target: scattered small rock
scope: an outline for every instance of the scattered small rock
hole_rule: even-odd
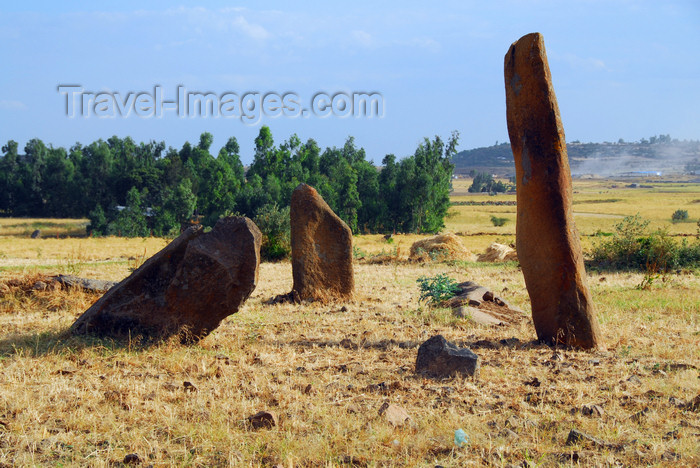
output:
[[[663,438],[664,440],[679,439],[680,437],[680,431],[677,429],[675,429],[675,430],[667,432],[664,436]]]
[[[685,408],[687,404],[684,400],[679,399],[675,397],[669,397],[669,403],[677,408]]]
[[[184,390],[187,392],[197,392],[198,390],[196,386],[190,382],[188,381],[184,381],[183,384]]]
[[[397,427],[402,426],[411,418],[405,409],[397,405],[391,404],[386,402],[382,404],[379,410],[379,415],[384,417],[392,426]]]
[[[599,405],[593,404],[588,404],[582,406],[580,410],[582,415],[586,416],[597,417],[604,417],[604,412],[603,408]]]
[[[215,359],[222,361],[223,361],[224,364],[229,365],[230,363],[230,358],[227,356],[223,354],[217,354],[215,357]]]
[[[681,420],[680,422],[680,426],[683,427],[691,428],[696,429],[700,429],[700,426],[695,425],[691,423],[686,420]]]
[[[278,420],[277,416],[273,413],[268,411],[261,411],[247,418],[249,423],[253,429],[270,428],[278,426]]]
[[[75,373],[79,371],[78,370],[77,368],[71,365],[68,365],[57,371],[56,374],[63,375],[70,375]]]
[[[646,416],[649,411],[649,407],[645,407],[645,408],[634,414],[630,417],[630,421],[631,420],[638,423],[642,421]]]
[[[142,461],[138,454],[134,453],[132,453],[126,455],[123,460],[122,463],[126,465],[135,465],[140,464],[143,462]]]
[[[566,443],[567,446],[588,442],[600,447],[610,447],[613,445],[602,440],[592,436],[586,434],[576,429],[573,429],[569,432]]]
[[[416,365],[416,373],[422,373],[434,377],[449,377],[458,374],[469,376],[473,376],[477,374],[479,366],[479,357],[469,349],[465,348],[459,348],[454,344],[449,342],[441,335],[437,335],[432,337],[421,345],[418,350]]]
[[[507,418],[505,422],[505,426],[513,428],[518,427],[520,426],[520,422],[518,420],[517,416],[513,415]]]
[[[660,392],[653,390],[649,390],[643,394],[648,398],[652,400],[658,400],[664,397],[664,394]]]
[[[507,338],[499,340],[499,343],[504,346],[509,347],[515,347],[521,344],[521,340],[515,337],[510,337],[512,338]]]
[[[562,354],[558,353],[554,353],[551,357],[550,360],[553,361],[564,361],[564,358]]]
[[[632,384],[637,385],[641,385],[642,382],[640,378],[635,375],[632,375],[626,379],[626,381]]]
[[[594,404],[592,405],[585,405],[582,409],[582,414],[589,416],[598,417],[603,417],[605,413],[603,409],[600,405],[596,405]]]
[[[542,384],[541,383],[537,377],[535,377],[530,380],[523,383],[529,386],[538,387]]]
[[[361,412],[361,409],[359,405],[353,403],[353,404],[348,405],[348,406],[346,409],[347,413],[352,414],[357,414]]]
[[[697,370],[699,369],[698,366],[692,364],[672,362],[673,363],[666,363],[663,367],[667,370],[671,371],[682,370],[692,369]]]

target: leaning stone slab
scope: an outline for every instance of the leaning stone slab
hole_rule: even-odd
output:
[[[459,307],[452,309],[454,315],[459,318],[465,318],[477,324],[487,326],[498,326],[505,325],[506,322],[497,318],[493,315],[487,312],[485,312],[477,308],[469,306],[459,306]]]
[[[71,275],[58,275],[52,278],[52,280],[64,287],[69,287],[82,289],[89,292],[104,293],[119,283],[118,282],[96,279],[82,278]]]
[[[327,301],[351,299],[354,293],[354,276],[352,262],[352,231],[331,209],[315,189],[305,184],[300,184],[293,192],[291,197],[290,212],[293,282],[293,289],[289,296],[297,300]]]
[[[228,217],[218,221],[213,230],[205,234],[201,226],[192,226],[116,286],[112,288],[85,312],[70,328],[73,334],[92,334],[104,336],[141,336],[151,339],[163,339],[176,335],[184,342],[198,341],[217,327],[224,318],[236,312],[253,291],[257,283],[260,258],[261,232],[251,220],[241,217]]]
[[[416,363],[416,373],[425,374],[431,377],[451,377],[455,375],[473,376],[478,372],[479,366],[479,359],[477,355],[467,348],[459,348],[454,344],[449,342],[441,335],[435,335],[425,342],[419,347]]]
[[[505,57],[505,78],[508,130],[516,168],[517,204],[516,248],[531,302],[533,320],[539,341],[591,349],[602,347],[603,343],[586,280],[579,235],[573,220],[571,176],[566,148],[564,132],[554,91],[542,36],[538,32],[524,36],[512,44]]]
[[[462,318],[467,318],[473,322],[484,326],[509,325],[521,322],[524,318],[524,312],[516,307],[512,306],[488,289],[472,281],[467,281],[458,285],[460,290],[456,296],[446,301],[445,305],[451,308],[455,316]]]

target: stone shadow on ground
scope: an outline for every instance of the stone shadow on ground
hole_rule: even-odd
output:
[[[140,336],[121,339],[108,337],[102,338],[91,335],[72,335],[68,326],[62,329],[30,333],[16,333],[0,339],[0,359],[16,356],[25,356],[40,357],[52,354],[60,354],[65,352],[75,353],[88,348],[96,349],[101,348],[105,350],[112,351],[127,349],[131,351],[144,351],[163,343],[163,340],[144,340]]]
[[[345,338],[341,340],[326,340],[320,339],[307,338],[298,340],[284,341],[275,340],[268,342],[273,346],[278,347],[295,346],[305,348],[319,347],[317,348],[338,347],[351,350],[366,349],[373,349],[385,351],[393,347],[397,347],[401,349],[410,349],[417,348],[426,340],[398,340],[392,339],[370,340],[354,340],[350,338]],[[486,339],[469,341],[459,340],[453,341],[457,346],[472,349],[496,349],[507,348],[515,350],[526,350],[534,348],[547,348],[551,349],[552,347],[536,340],[524,341],[514,337],[497,340],[490,340]]]

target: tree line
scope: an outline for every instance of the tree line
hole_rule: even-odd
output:
[[[420,143],[412,156],[399,160],[392,154],[384,156],[381,171],[367,158],[364,149],[357,147],[353,137],[349,137],[342,147],[330,147],[322,150],[312,138],[303,143],[295,134],[276,146],[269,128],[263,125],[254,141],[255,149],[253,164],[246,170],[240,159],[240,147],[235,137],[231,137],[215,156],[211,153],[213,137],[209,132],[202,133],[196,146],[186,142],[179,150],[155,141],[136,143],[130,137],[101,139],[84,146],[78,143],[69,148],[47,146],[39,139],[30,140],[20,155],[17,142],[11,140],[3,146],[0,158],[0,216],[25,217],[90,218],[88,229],[90,235],[172,236],[193,219],[211,227],[222,215],[233,214],[276,219],[288,207],[292,190],[303,182],[315,187],[331,207],[355,232],[436,232],[443,228],[449,204],[449,194],[453,169],[452,157],[456,152],[458,133],[454,132],[446,143],[437,136]]]

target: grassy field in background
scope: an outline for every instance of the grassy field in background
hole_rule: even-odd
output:
[[[185,346],[170,342],[144,348],[138,343],[70,337],[65,331],[98,296],[75,290],[32,289],[42,275],[64,273],[118,281],[166,244],[167,240],[69,237],[84,234],[84,220],[40,220],[0,219],[0,444],[0,466],[119,466],[128,454],[137,454],[143,466],[501,466],[700,466],[700,413],[687,405],[700,391],[700,271],[659,276],[647,290],[639,288],[647,275],[633,272],[590,272],[588,280],[608,349],[603,352],[556,350],[536,343],[524,281],[517,265],[460,261],[418,264],[401,261],[419,235],[396,235],[390,244],[380,234],[355,237],[356,252],[398,254],[399,260],[377,265],[359,261],[355,264],[357,298],[348,304],[266,305],[265,301],[292,288],[291,263],[262,263],[258,286],[243,308],[197,345]],[[700,185],[640,182],[654,188],[626,188],[622,182],[575,181],[576,221],[586,246],[593,245],[595,231],[611,232],[622,216],[639,213],[653,224],[675,234],[696,234],[700,207]],[[418,277],[440,273],[485,285],[527,314],[519,325],[488,328],[419,302]],[[455,206],[446,230],[462,234],[463,243],[471,252],[482,252],[492,241],[514,242],[515,206]],[[482,360],[478,379],[428,380],[413,373],[418,345],[437,333],[476,352]],[[403,427],[393,427],[378,412],[384,401],[404,407],[411,419]],[[261,410],[275,412],[280,424],[272,429],[252,430],[245,418]],[[465,195],[469,181],[457,180],[454,201],[515,200],[513,195]],[[603,440],[607,445],[565,443],[572,428]],[[470,438],[468,446],[456,448],[452,439],[456,428],[463,428]],[[688,210],[692,222],[673,224],[669,220],[676,209]],[[493,227],[490,215],[510,218],[504,227]],[[603,414],[584,414],[584,405],[599,405]],[[41,224],[43,239],[27,238]]]

